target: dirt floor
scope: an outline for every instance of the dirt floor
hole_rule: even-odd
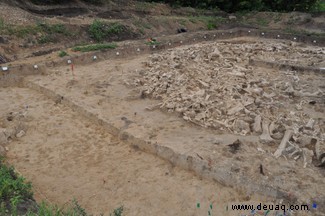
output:
[[[26,135],[9,145],[8,159],[11,163],[36,186],[38,200],[44,199],[63,205],[74,197],[91,213],[107,212],[120,205],[125,205],[127,215],[203,215],[195,207],[197,202],[203,202],[201,212],[207,211],[209,203],[216,205],[214,211],[226,215],[238,215],[238,212],[227,212],[224,207],[230,203],[243,202],[250,203],[267,202],[278,203],[280,199],[296,203],[322,202],[324,187],[324,170],[316,166],[319,162],[316,156],[309,156],[305,154],[315,150],[309,146],[312,138],[322,142],[324,134],[323,77],[316,73],[301,73],[249,66],[249,58],[272,59],[273,46],[285,57],[291,53],[282,52],[283,49],[293,50],[297,62],[302,61],[309,65],[323,66],[320,56],[324,49],[297,44],[291,49],[286,41],[273,43],[264,39],[256,40],[244,39],[215,42],[208,42],[172,49],[159,53],[134,56],[84,65],[75,65],[73,73],[69,64],[47,70],[46,75],[36,75],[25,77],[24,85],[34,89],[18,88],[1,88],[1,116],[7,115],[9,111],[26,111]],[[202,104],[192,116],[191,110],[184,110],[183,99],[174,100],[173,94],[179,95],[176,80],[180,80],[181,86],[189,85],[188,89],[180,95],[194,105],[207,96],[191,97],[203,88],[214,98],[219,98],[229,110],[239,102],[246,104],[245,113],[240,109],[230,115],[228,110],[224,115],[204,113],[208,116],[200,119],[200,109],[209,110],[209,104]],[[262,121],[274,122],[270,140],[261,139],[261,131],[254,131],[256,116],[251,113],[262,115]],[[285,150],[280,158],[275,158],[274,154],[284,135],[284,129],[292,128],[294,135],[290,142],[294,148]],[[193,165],[188,168],[203,176],[223,183],[223,185],[198,177],[177,167],[183,167],[182,157],[193,158]],[[98,125],[83,117],[88,116],[108,123],[121,132],[115,137],[111,136],[102,122]],[[232,98],[247,82],[246,92],[252,92],[253,101],[260,100],[259,105],[253,105],[240,94]],[[130,135],[147,142],[144,146],[131,141],[131,147],[127,145]],[[315,119],[314,130],[304,128],[310,118]],[[141,150],[152,152],[152,143],[156,149],[154,153],[170,162],[162,160]],[[220,78],[208,78],[217,66]],[[166,91],[160,88],[167,81],[172,87],[172,91]],[[221,88],[226,85],[223,95],[217,90],[210,91],[216,86]],[[240,147],[231,149],[238,138]],[[159,76],[163,77],[159,83],[154,80]],[[300,86],[305,86],[304,91],[299,94]],[[155,88],[154,93],[142,93]],[[55,100],[48,100],[40,92]],[[307,50],[310,55],[299,55]],[[305,215],[301,211],[292,215]],[[243,56],[242,51],[252,56]],[[222,111],[222,106],[213,108]],[[235,186],[236,190],[225,186]],[[308,91],[309,95],[301,96]],[[235,94],[231,89],[236,88]]]
[[[297,13],[263,13],[236,15],[235,19],[221,12],[217,14],[186,8],[174,9],[165,5],[141,3],[123,5],[125,11],[120,11],[121,5],[113,1],[105,7],[90,6],[78,1],[77,9],[68,4],[48,7],[31,5],[27,2],[17,7],[17,1],[6,1],[0,2],[0,31],[16,33],[16,35],[0,35],[0,63],[10,71],[0,71],[0,155],[6,154],[8,161],[28,180],[32,182],[37,202],[43,200],[63,206],[74,198],[90,213],[95,215],[108,214],[115,208],[124,205],[125,215],[252,215],[251,211],[234,211],[230,209],[232,204],[306,204],[310,207],[315,202],[321,207],[310,212],[296,211],[288,215],[325,215],[325,171],[325,126],[324,33],[324,15]],[[158,46],[147,46],[147,40],[121,41],[116,50],[82,54],[71,51],[71,47],[80,42],[93,43],[87,32],[88,27],[97,17],[107,22],[116,22],[129,26],[133,33],[131,39],[157,36]],[[33,28],[27,24],[38,25],[40,21],[49,24],[61,24],[75,33],[69,36],[57,34],[59,41],[42,44],[36,43],[43,33],[33,34]],[[226,31],[204,31],[211,22],[211,16],[218,17],[217,29],[231,29]],[[173,35],[179,27],[187,27],[189,33]],[[59,50],[64,50],[70,55],[63,58],[58,57]],[[267,215],[282,215],[279,211],[272,211]],[[26,31],[28,36],[21,37],[17,35]],[[284,68],[272,67],[280,64],[288,66]],[[265,215],[266,211],[260,211],[254,215]],[[34,74],[20,78],[20,74]],[[250,26],[239,30],[231,28]],[[251,62],[265,62],[255,65]]]
[[[5,88],[0,90],[1,101],[0,116],[6,116],[10,112],[25,110],[25,106],[29,106],[25,115],[27,125],[26,136],[12,142],[9,146],[8,159],[23,176],[33,183],[36,198],[38,201],[45,200],[55,204],[64,205],[74,198],[88,211],[96,215],[103,213],[107,214],[117,207],[123,205],[125,209],[125,215],[205,215],[209,209],[209,205],[213,203],[213,212],[224,215],[237,215],[236,212],[227,211],[226,207],[232,203],[238,203],[247,202],[254,203],[271,201],[272,199],[255,195],[251,197],[244,193],[198,177],[193,174],[173,166],[168,162],[151,155],[130,147],[113,137],[102,128],[93,124],[82,117],[76,112],[60,104],[56,104],[39,93],[25,88]],[[201,203],[201,208],[197,209],[197,202]]]

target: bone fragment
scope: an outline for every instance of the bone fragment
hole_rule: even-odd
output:
[[[291,130],[287,130],[285,133],[283,138],[278,148],[274,154],[275,157],[278,158],[282,155],[282,153],[285,149],[289,140],[291,137],[293,133],[293,131]]]
[[[315,145],[315,153],[318,160],[321,161],[325,158],[325,146],[324,141],[317,140],[316,144]]]
[[[312,158],[314,154],[314,152],[313,151],[306,148],[301,149],[303,150],[303,159],[304,167],[305,169],[307,165],[312,163]]]
[[[315,122],[315,120],[311,118],[310,120],[309,118],[309,120],[305,127],[307,129],[311,129],[312,130],[314,126]]]
[[[263,131],[261,135],[260,136],[260,141],[264,143],[269,143],[274,141],[270,135],[269,130],[269,121],[265,120],[263,120],[262,123],[262,129]]]
[[[228,110],[227,114],[229,115],[233,115],[239,112],[244,109],[244,106],[241,104],[237,104],[236,106]]]
[[[259,115],[257,115],[254,120],[253,128],[254,132],[259,133],[262,131],[261,124],[261,116]]]

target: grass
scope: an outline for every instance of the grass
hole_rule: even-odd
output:
[[[39,44],[44,44],[52,42],[55,42],[55,40],[53,36],[49,35],[44,35],[40,36],[37,40]]]
[[[90,25],[89,29],[89,33],[90,37],[94,39],[95,41],[100,42],[104,41],[106,38],[110,36],[119,34],[123,32],[126,28],[125,26],[119,23],[108,23],[98,20],[94,20],[92,24]]]
[[[14,215],[17,215],[17,207],[19,203],[32,199],[33,199],[32,187],[30,183],[25,181],[23,177],[17,175],[13,168],[8,166],[4,164],[4,160],[2,157],[0,160],[0,212],[2,216],[9,212]]]
[[[190,18],[189,16],[189,21],[193,23],[197,23],[201,22],[205,24],[207,29],[210,30],[212,30],[218,27],[218,25],[226,22],[226,18],[210,16],[191,16]]]
[[[300,35],[314,36],[317,37],[324,37],[325,35],[325,33],[309,32],[305,30],[300,29],[300,30],[293,29],[293,28],[288,27],[284,29],[285,34],[286,33]]]
[[[2,32],[4,30],[5,26],[4,20],[0,17],[0,32]]]
[[[38,23],[37,25],[38,29],[39,29],[43,32],[50,34],[62,34],[68,36],[70,35],[70,33],[66,27],[62,24],[52,24],[52,25],[45,23]]]
[[[0,34],[8,35],[11,36],[15,36],[19,38],[26,38],[29,36],[36,36],[36,41],[40,44],[44,44],[58,41],[58,37],[62,38],[62,35],[68,37],[70,37],[74,35],[74,33],[72,33],[62,24],[49,24],[45,22],[40,22],[34,25],[14,25],[6,24],[3,19],[0,19]]]
[[[122,215],[124,208],[123,206],[122,206],[118,208],[113,211],[114,212],[109,215],[111,216],[122,216]]]
[[[256,21],[259,26],[263,26],[264,27],[269,26],[267,25],[271,22],[270,21],[266,19],[260,18],[261,19],[257,19]]]
[[[133,21],[132,23],[135,27],[136,25],[137,30],[143,35],[145,34],[145,30],[147,29],[151,29],[153,28],[151,24],[147,21],[144,19],[138,18],[134,20]]]
[[[179,19],[178,21],[181,25],[185,26],[188,20],[186,19]]]
[[[145,44],[150,46],[162,44],[160,42],[156,41],[147,41],[149,42],[145,42]]]
[[[63,57],[69,55],[64,51],[60,51],[58,54],[58,56],[62,58]]]
[[[281,14],[279,13],[275,13],[274,22],[275,23],[277,23],[281,21],[282,19]]]
[[[87,52],[101,50],[110,49],[114,49],[118,46],[116,44],[110,43],[105,43],[103,44],[94,44],[82,46],[77,46],[72,48],[73,51]]]
[[[146,2],[136,1],[135,4],[135,8],[137,11],[144,12],[149,12],[153,6],[154,7],[156,5],[155,2]]]

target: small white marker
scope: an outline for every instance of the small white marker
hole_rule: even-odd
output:
[[[280,35],[277,35],[278,38],[280,38]]]
[[[184,41],[180,41],[181,45],[183,42]]]
[[[292,39],[297,40],[297,38],[295,37]]]
[[[167,44],[170,46],[171,46],[171,43]]]
[[[72,62],[70,59],[66,62],[69,64],[73,63]]]
[[[93,60],[96,60],[97,58],[97,56],[95,54],[93,57]]]
[[[260,34],[265,35],[265,33],[263,32]]]
[[[249,29],[248,33],[252,32],[250,31]]]
[[[155,45],[152,46],[154,50],[156,47]]]
[[[121,54],[118,52],[116,52],[116,55],[119,56]]]
[[[315,41],[314,39],[313,43],[317,43],[316,39]]]
[[[137,52],[140,52],[140,48],[137,48]]]
[[[8,67],[2,67],[3,72],[4,71],[8,71]]]
[[[38,69],[38,65],[34,65],[34,69]]]
[[[215,37],[216,37],[216,35],[212,35]]]

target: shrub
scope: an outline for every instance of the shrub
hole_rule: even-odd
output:
[[[15,215],[17,212],[17,205],[24,200],[33,199],[33,194],[31,189],[32,187],[30,183],[24,181],[26,180],[22,177],[17,175],[13,168],[9,167],[4,164],[3,163],[3,159],[0,159],[0,208],[0,212],[3,212],[5,208],[9,206],[9,211],[13,213]]]
[[[61,58],[68,55],[65,51],[60,51],[58,55],[60,56],[58,57],[62,57]]]
[[[90,37],[94,39],[95,41],[99,42],[103,41],[106,37],[118,34],[122,32],[125,28],[126,27],[118,23],[106,23],[98,20],[94,20],[94,22],[90,25],[89,30]]]

